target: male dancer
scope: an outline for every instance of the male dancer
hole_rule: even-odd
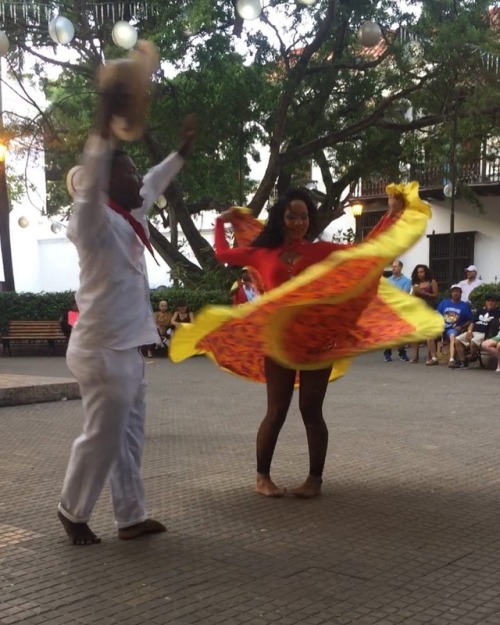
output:
[[[127,108],[127,96],[109,91],[101,95],[97,128],[88,140],[84,152],[82,182],[83,188],[75,203],[75,210],[68,227],[68,236],[77,248],[80,265],[80,286],[76,298],[80,312],[79,321],[72,333],[67,354],[68,366],[80,385],[85,416],[83,433],[74,441],[58,508],[58,516],[72,543],[76,545],[88,545],[101,542],[88,526],[91,513],[108,477],[119,538],[125,540],[147,534],[167,531],[165,526],[148,517],[145,506],[144,489],[140,468],[144,439],[145,399],[144,361],[138,347],[156,342],[158,337],[149,298],[149,287],[144,256],[145,245],[152,251],[147,236],[146,212],[180,170],[193,145],[195,133],[194,118],[186,117],[179,150],[150,170],[143,179],[137,173],[132,159],[125,153],[114,149],[110,128],[111,118]]]

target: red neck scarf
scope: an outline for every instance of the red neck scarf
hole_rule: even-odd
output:
[[[130,212],[125,210],[115,202],[108,198],[108,206],[114,211],[119,214],[127,220],[138,237],[142,241],[144,245],[149,251],[153,257],[156,263],[159,264],[156,258],[151,244],[147,236],[143,227],[133,216]]]

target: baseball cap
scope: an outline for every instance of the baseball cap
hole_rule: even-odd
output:
[[[498,295],[494,293],[487,293],[484,298],[486,302],[486,300],[491,300],[498,301]]]
[[[476,271],[477,273],[477,269],[475,265],[468,265],[470,266],[466,267],[465,271]]]
[[[450,287],[450,291],[454,289],[460,289],[458,290],[462,291],[462,289],[460,285],[459,284],[455,284]]]

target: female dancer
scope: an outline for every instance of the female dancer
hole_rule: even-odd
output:
[[[389,209],[370,236],[370,240],[358,246],[345,246],[324,241],[308,242],[309,234],[314,231],[316,208],[309,192],[298,189],[290,190],[277,200],[264,227],[237,208],[222,214],[216,222],[215,247],[218,260],[232,264],[246,266],[257,272],[265,292],[256,301],[237,307],[207,307],[198,314],[194,323],[179,328],[174,335],[170,355],[175,363],[196,353],[205,352],[222,368],[247,378],[265,382],[267,387],[267,413],[259,428],[257,438],[257,493],[280,498],[286,491],[274,483],[270,476],[271,463],[279,434],[286,418],[295,385],[299,385],[299,405],[306,431],[309,451],[309,475],[302,485],[292,490],[294,496],[306,498],[319,495],[328,443],[328,432],[322,412],[327,383],[345,373],[352,356],[366,351],[438,334],[443,324],[441,317],[413,298],[379,279],[385,265],[416,241],[423,232],[431,210],[418,197],[418,185],[413,183],[407,188],[390,186]],[[224,223],[232,223],[238,240],[251,241],[247,233],[243,236],[244,227],[259,234],[250,245],[231,248],[225,237]],[[301,341],[291,340],[300,333]]]
[[[308,235],[316,226],[316,208],[311,197],[306,191],[295,189],[284,194],[270,210],[269,219],[263,230],[250,247],[242,248],[230,248],[225,236],[223,222],[232,222],[233,210],[220,215],[216,228],[215,250],[218,261],[234,264],[251,265],[259,274],[268,292],[343,246],[323,241],[312,243],[307,242]],[[257,432],[257,468],[256,491],[261,494],[276,497],[281,496],[286,492],[272,481],[270,474],[271,464],[280,431],[285,421],[292,397],[296,376],[296,370],[284,367],[268,356],[265,356],[265,374],[267,390],[267,412]],[[302,485],[291,490],[294,496],[308,498],[320,494],[323,470],[328,446],[328,430],[323,417],[322,407],[332,368],[331,364],[328,368],[316,370],[304,370],[299,372],[299,407],[306,431],[309,451],[309,475]],[[392,221],[403,209],[403,199],[399,196],[391,196],[389,200],[389,210],[378,230]]]

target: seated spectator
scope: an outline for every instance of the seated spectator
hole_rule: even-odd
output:
[[[462,289],[461,301],[468,302],[471,293],[476,287],[480,286],[484,282],[479,278],[477,276],[477,269],[475,265],[470,265],[465,269],[466,275],[466,279],[459,282],[458,284]]]
[[[492,322],[499,319],[500,315],[500,311],[497,307],[497,295],[488,293],[485,297],[485,306],[477,312],[473,319],[468,326],[467,331],[457,336],[455,345],[457,354],[460,364],[460,368],[464,368],[468,367],[468,363],[477,360],[484,339],[491,335],[491,326],[498,326]],[[470,346],[470,356],[466,358],[465,348]]]
[[[163,300],[159,302],[159,310],[155,312],[154,316],[160,338],[160,342],[168,348],[169,340],[172,330],[172,313],[168,311],[168,305],[167,301]],[[154,345],[150,345],[148,348],[148,357],[152,359],[153,353]]]
[[[171,322],[172,326],[176,327],[182,323],[192,323],[194,320],[194,316],[192,312],[188,308],[186,302],[183,301],[178,304],[177,308],[172,317]]]
[[[500,331],[497,335],[484,341],[481,347],[490,354],[497,359],[497,367],[495,372],[500,375]]]
[[[243,268],[241,276],[233,285],[230,292],[232,297],[232,301],[233,305],[240,305],[255,300],[259,294],[257,287],[253,283],[251,275],[247,268]]]
[[[470,323],[472,319],[472,311],[469,304],[461,300],[462,288],[457,284],[453,284],[450,289],[451,297],[447,299],[442,300],[436,309],[444,316],[445,327],[443,335],[444,339],[449,339],[450,349],[448,367],[455,368],[461,364],[455,360],[455,351],[456,337],[461,334]],[[435,351],[431,358],[435,357]]]
[[[76,301],[73,301],[71,307],[63,313],[60,319],[60,325],[63,332],[67,339],[69,340],[72,330],[78,321],[79,313],[78,307]]]

